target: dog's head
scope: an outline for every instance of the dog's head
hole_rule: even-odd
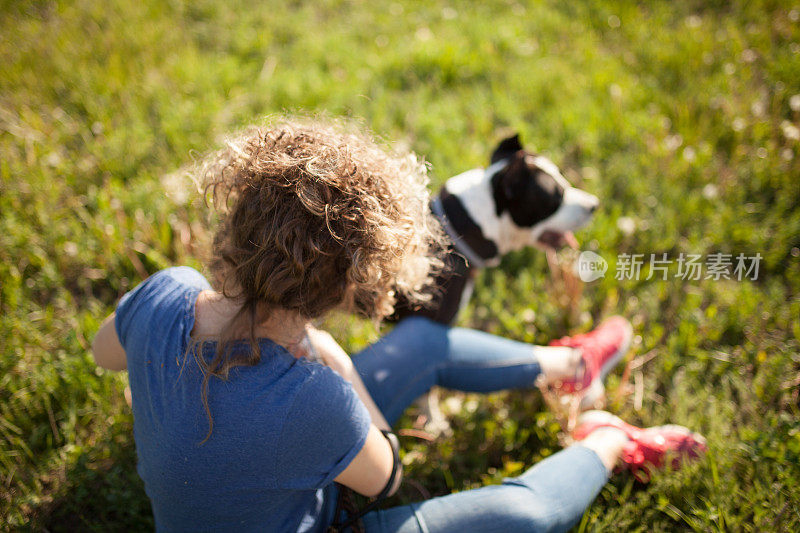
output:
[[[599,204],[596,196],[571,186],[561,174],[557,166],[545,157],[525,150],[521,144],[517,134],[502,141],[491,157],[490,177],[496,215],[500,220],[507,214],[515,227],[517,247],[528,246],[559,248],[566,244],[577,248],[577,243],[571,232],[587,224]]]

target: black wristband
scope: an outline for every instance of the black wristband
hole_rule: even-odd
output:
[[[393,465],[390,477],[386,485],[381,492],[376,498],[377,502],[386,498],[395,482],[400,465],[399,450],[399,441],[396,435],[389,430],[380,430],[389,443],[392,451],[393,459]]]

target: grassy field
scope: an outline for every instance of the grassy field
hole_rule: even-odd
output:
[[[709,437],[708,457],[676,474],[658,475],[646,486],[626,474],[614,478],[587,512],[578,530],[800,531],[800,87],[800,4],[771,1],[614,2],[381,2],[105,1],[2,1],[0,16],[0,517],[6,530],[128,531],[152,529],[150,507],[136,472],[131,415],[121,395],[127,378],[96,369],[87,350],[92,337],[119,297],[150,273],[175,263],[201,267],[208,215],[190,187],[170,174],[198,154],[216,147],[224,133],[284,110],[358,117],[382,136],[408,145],[430,161],[435,187],[455,173],[485,164],[494,145],[507,131],[520,131],[525,142],[560,163],[569,179],[603,199],[595,221],[577,237],[611,264],[607,277],[584,286],[579,299],[570,302],[541,252],[521,251],[479,277],[476,295],[459,323],[540,344],[565,333],[584,331],[614,312],[632,319],[638,336],[629,373],[619,369],[609,377],[610,410],[645,426],[669,421],[690,426]],[[536,390],[488,395],[452,395],[443,402],[455,436],[433,442],[403,437],[408,482],[395,503],[496,482],[557,451],[559,425]],[[684,280],[677,277],[617,281],[612,274],[617,253],[711,254],[716,252],[762,256],[757,280]],[[338,320],[331,325],[345,347],[354,350],[375,338],[375,330],[359,321]]]

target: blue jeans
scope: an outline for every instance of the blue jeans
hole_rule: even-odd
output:
[[[435,385],[469,392],[487,392],[513,388],[531,387],[541,370],[531,345],[468,329],[447,327],[423,318],[413,317],[403,321],[379,341],[353,356],[355,366],[373,398],[390,424],[394,424],[405,409],[418,397]],[[608,473],[596,453],[587,448],[577,445],[561,451],[535,465],[517,478],[506,478],[501,484],[434,498],[418,503],[368,513],[362,520],[368,532],[434,533],[439,532],[479,532],[564,531],[576,524],[606,482]]]

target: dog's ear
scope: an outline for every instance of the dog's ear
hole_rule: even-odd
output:
[[[523,195],[527,174],[527,169],[524,163],[524,158],[522,155],[515,157],[511,154],[512,159],[508,165],[493,175],[491,181],[496,213],[498,217],[509,207],[514,198],[518,198]]]
[[[491,162],[493,164],[500,160],[505,159],[511,156],[515,153],[523,149],[519,138],[519,134],[516,134],[511,137],[507,138],[500,142],[500,143],[492,155]]]

